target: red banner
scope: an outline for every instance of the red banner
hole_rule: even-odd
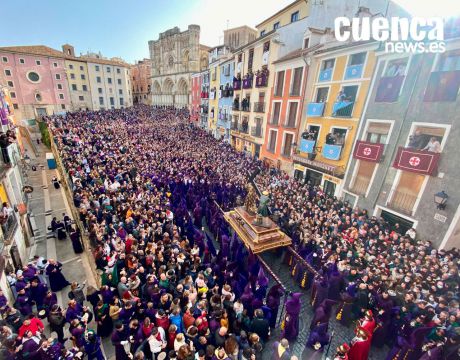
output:
[[[379,162],[381,158],[384,148],[384,144],[367,142],[365,141],[357,141],[356,144],[353,155],[354,158],[367,161],[374,162]]]
[[[431,175],[436,170],[440,155],[439,153],[418,150],[401,147],[399,148],[394,161],[393,166],[398,169],[404,170],[426,175]]]

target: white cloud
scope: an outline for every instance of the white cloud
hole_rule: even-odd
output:
[[[437,1],[429,0],[393,0],[397,3],[403,7],[408,11],[414,16],[423,17],[442,17],[446,18],[460,15],[460,4],[459,0],[435,0]]]

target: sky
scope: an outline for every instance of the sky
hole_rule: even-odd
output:
[[[129,1],[113,0],[45,0],[39,1],[17,0],[3,2],[1,9],[2,13],[2,26],[0,32],[0,46],[31,45],[46,45],[60,50],[62,44],[69,43],[75,47],[76,54],[100,51],[106,57],[120,57],[131,63],[149,56],[148,41],[157,39],[160,32],[178,26],[183,32],[189,24],[197,24],[201,26],[200,42],[211,47],[223,43],[223,31],[228,28],[246,25],[253,27],[294,0],[133,0]],[[460,15],[460,0],[395,0],[415,16],[448,16],[454,14]]]

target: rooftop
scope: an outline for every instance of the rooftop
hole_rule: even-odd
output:
[[[257,28],[264,23],[276,17],[291,7],[297,4],[297,3],[304,2],[304,0],[295,0],[295,1],[289,4],[274,14],[264,20],[260,23],[256,25],[256,29]]]

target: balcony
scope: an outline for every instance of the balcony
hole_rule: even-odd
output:
[[[256,112],[260,113],[264,113],[265,109],[265,103],[263,102],[255,102],[254,105],[253,111]]]
[[[336,160],[334,161],[340,160],[342,149],[342,145],[341,145],[324,144],[323,148],[322,149],[322,154],[323,158],[330,160]]]
[[[406,191],[392,190],[389,197],[390,200],[387,202],[387,206],[393,209],[408,215],[411,216],[414,207],[418,197],[411,194]]]
[[[202,91],[201,94],[201,98],[206,99],[210,98],[209,97],[209,93],[204,91]]]
[[[238,131],[239,127],[239,123],[234,121],[231,123],[231,130]]]
[[[245,112],[249,112],[251,111],[250,108],[250,102],[248,101],[242,101],[241,106],[241,110]]]
[[[339,102],[335,102],[333,106],[333,109],[332,116],[337,117],[352,117],[353,110],[355,102],[343,101]]]
[[[370,182],[370,178],[366,177],[357,177],[354,182],[353,186],[350,190],[354,193],[358,195],[362,195],[362,196],[366,195]]]
[[[364,64],[358,64],[356,65],[348,66],[345,71],[345,75],[344,79],[346,80],[351,79],[358,79],[362,77],[363,70]]]
[[[308,103],[307,108],[307,116],[314,117],[319,117],[323,116],[324,111],[325,107],[325,103],[323,102],[315,103],[311,102],[313,103]]]
[[[263,134],[263,130],[261,126],[255,126],[251,127],[251,135],[258,138],[262,138]]]
[[[257,88],[266,87],[268,84],[269,71],[267,70],[262,70],[256,74],[256,83],[255,85]]]
[[[233,90],[235,90],[236,91],[241,90],[242,82],[241,80],[235,80],[234,78],[233,83]]]
[[[252,87],[252,80],[253,80],[252,76],[250,76],[243,79],[243,89],[251,89]]]
[[[247,123],[244,123],[240,125],[238,130],[242,133],[247,134],[249,134],[249,127]]]
[[[236,111],[239,111],[240,110],[240,106],[239,102],[234,102],[232,106],[232,109]]]
[[[329,81],[332,79],[332,68],[330,68],[320,71],[319,78],[319,80],[320,82]]]
[[[13,214],[8,217],[8,218],[3,220],[1,223],[3,234],[4,239],[3,240],[6,245],[10,244],[16,230],[18,226],[18,222],[15,215]]]

